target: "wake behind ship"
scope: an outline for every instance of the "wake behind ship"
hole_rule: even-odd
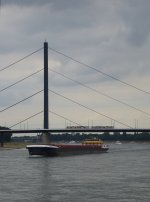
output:
[[[100,153],[107,152],[109,148],[108,145],[104,144],[103,141],[99,140],[86,140],[81,143],[69,143],[55,144],[45,145],[41,144],[37,145],[27,145],[26,147],[28,150],[30,155],[34,155],[49,156],[49,157],[56,156],[61,156],[74,155],[87,154]]]

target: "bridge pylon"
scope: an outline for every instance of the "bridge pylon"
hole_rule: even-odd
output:
[[[44,129],[49,129],[49,104],[48,106],[49,100],[48,85],[48,42],[45,41],[44,44]],[[49,141],[48,136],[50,134],[46,133],[43,133],[42,136],[42,143],[47,144],[48,144]]]

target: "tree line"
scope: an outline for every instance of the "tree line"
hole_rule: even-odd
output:
[[[7,133],[4,134],[0,132],[0,142],[10,142],[11,140],[11,138],[12,134],[10,129],[7,127],[0,126],[0,130],[10,130],[10,131],[11,132]]]
[[[150,141],[150,132],[133,133],[122,133],[116,132],[112,134],[108,132],[103,132],[105,133],[88,133],[90,134],[84,133],[66,133],[50,134],[49,136],[49,140],[52,141],[82,141],[86,139],[102,139],[104,141]]]
[[[141,132],[129,133],[123,132],[125,133],[116,132],[112,133],[106,132],[102,133],[65,133],[49,134],[49,140],[52,141],[56,142],[59,141],[74,141],[78,142],[82,141],[86,139],[101,139],[104,141],[150,141],[150,132]],[[0,126],[0,130],[10,130],[10,132],[3,134],[0,131],[0,142],[9,142],[13,139],[11,139],[12,135],[11,130],[7,127]],[[38,139],[38,141],[41,141],[41,135],[34,139]],[[32,140],[32,136],[28,136],[29,140],[31,138]],[[27,137],[27,136],[23,136],[26,137]]]

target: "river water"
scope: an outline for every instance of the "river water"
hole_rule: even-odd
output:
[[[132,143],[124,143],[119,145],[114,143],[110,143],[110,149],[108,153],[100,154],[82,155],[78,156],[58,157],[49,158],[47,157],[29,157],[27,149],[9,150],[0,150],[0,201],[5,202],[19,201],[42,202],[110,202],[150,202],[150,143]]]

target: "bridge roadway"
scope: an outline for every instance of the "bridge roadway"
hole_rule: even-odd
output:
[[[74,128],[66,128],[64,129],[28,129],[22,130],[18,129],[8,130],[0,130],[0,134],[11,133],[9,132],[14,133],[57,133],[74,132],[88,132],[86,133],[95,132],[134,132],[132,133],[137,132],[150,132],[150,128],[107,128],[95,129],[79,128],[81,129],[77,128],[73,129]]]

